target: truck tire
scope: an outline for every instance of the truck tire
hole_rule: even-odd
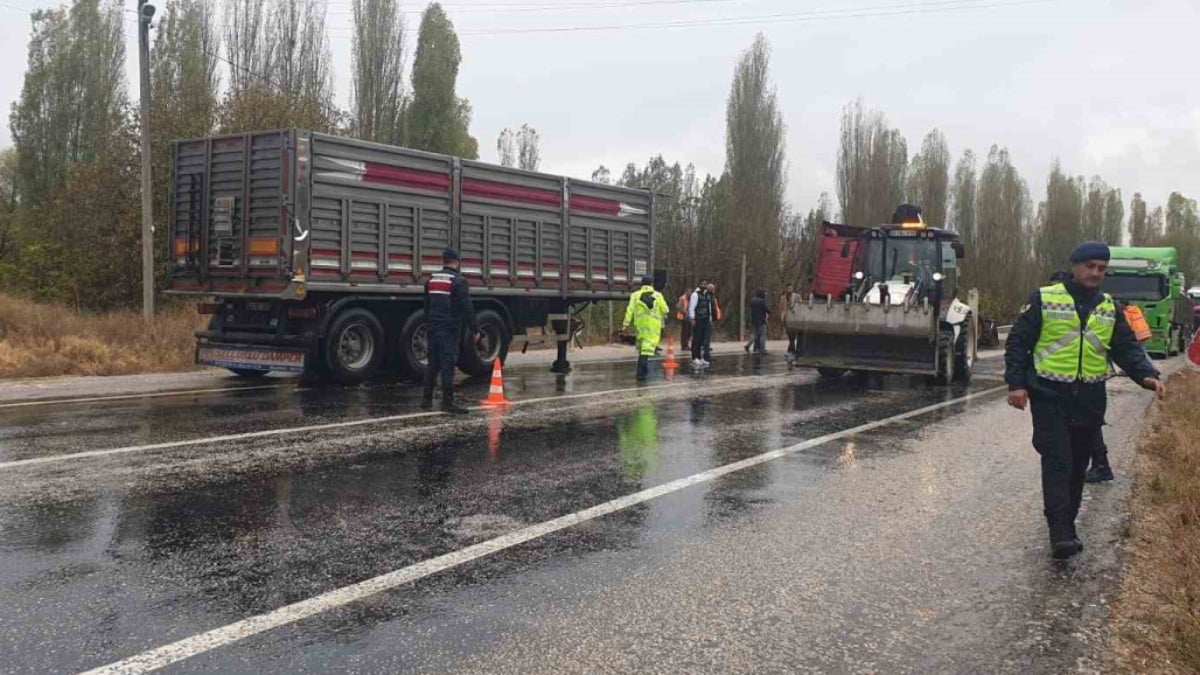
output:
[[[970,346],[975,338],[971,333],[973,332],[973,323],[968,316],[964,329],[960,333],[955,343],[954,354],[953,381],[957,383],[967,384],[971,381],[972,371],[974,360],[971,355]]]
[[[478,313],[477,320],[479,327],[479,342],[472,342],[470,335],[466,335],[460,351],[458,366],[461,371],[471,377],[482,378],[490,376],[497,358],[503,360],[507,355],[508,347],[511,340],[511,331],[502,316],[494,310],[487,309]]]
[[[844,375],[846,371],[845,369],[829,367],[817,367],[818,376],[824,379],[835,379],[840,378]]]
[[[335,318],[323,343],[322,358],[331,379],[342,384],[358,384],[373,377],[383,361],[384,349],[384,332],[381,324],[372,312],[363,308],[349,308]]]
[[[411,379],[423,380],[428,360],[426,337],[427,337],[427,325],[424,310],[418,309],[408,316],[404,322],[399,333],[398,344],[399,366],[403,375]]]

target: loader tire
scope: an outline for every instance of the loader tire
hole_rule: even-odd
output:
[[[818,367],[817,370],[819,376],[823,379],[836,379],[841,377],[845,374],[846,370],[844,369],[828,367]]]
[[[936,345],[936,359],[937,373],[930,378],[931,383],[937,386],[944,386],[950,384],[954,375],[955,357],[953,336],[952,331],[943,329],[938,337]]]
[[[954,356],[953,381],[962,384],[967,384],[971,382],[973,362],[970,351],[971,341],[976,338],[971,334],[972,330],[970,317],[967,317],[967,324],[960,333],[955,343]]]

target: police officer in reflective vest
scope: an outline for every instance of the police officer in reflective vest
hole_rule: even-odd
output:
[[[1163,396],[1165,388],[1152,364],[1146,358],[1125,319],[1109,295],[1100,291],[1110,256],[1107,244],[1086,241],[1071,252],[1071,279],[1044,287],[1033,294],[1014,325],[1006,343],[1005,378],[1009,388],[1008,405],[1023,410],[1030,404],[1033,418],[1033,445],[1041,457],[1042,490],[1053,558],[1066,560],[1083,549],[1074,524],[1080,507],[1085,472],[1092,450],[1100,440],[1107,402],[1106,385],[1109,357],[1136,383]]]
[[[636,330],[639,355],[637,363],[637,382],[645,382],[649,373],[649,358],[654,355],[661,338],[664,321],[669,312],[669,308],[662,294],[653,288],[653,278],[645,277],[641,280],[641,287],[631,295],[623,323],[622,329],[627,330],[631,323]]]
[[[427,328],[427,363],[421,408],[431,409],[434,385],[440,371],[443,394],[441,409],[445,412],[453,414],[465,414],[469,411],[457,405],[454,399],[454,376],[465,325],[470,328],[473,344],[478,328],[470,296],[468,281],[459,273],[460,262],[458,252],[452,248],[447,248],[443,253],[443,269],[433,274],[425,285],[424,306]]]

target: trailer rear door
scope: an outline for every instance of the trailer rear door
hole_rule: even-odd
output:
[[[173,283],[175,290],[197,290],[270,293],[282,291],[290,277],[291,251],[289,233],[292,181],[294,168],[293,135],[286,130],[173,142],[169,225]]]

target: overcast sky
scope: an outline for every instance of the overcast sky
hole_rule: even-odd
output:
[[[471,129],[484,160],[496,160],[495,140],[502,127],[529,123],[541,132],[542,170],[586,178],[601,163],[618,175],[626,163],[661,153],[669,160],[695,164],[699,173],[720,173],[724,159],[724,111],[735,60],[761,31],[773,47],[771,68],[787,130],[788,196],[797,210],[808,210],[821,192],[833,193],[840,109],[857,96],[879,109],[906,135],[912,156],[925,133],[936,126],[945,133],[955,159],[968,147],[983,159],[993,142],[1008,147],[1035,200],[1043,198],[1046,174],[1055,156],[1070,174],[1099,175],[1122,190],[1126,201],[1140,190],[1151,204],[1163,204],[1171,189],[1200,197],[1200,0],[448,0],[443,3],[459,32],[463,55],[457,90],[475,107]],[[0,9],[0,91],[7,109],[20,92],[28,39],[27,10],[52,4],[35,0],[1,0]],[[350,0],[329,0],[329,22],[339,104],[349,105]],[[412,49],[423,3],[410,2],[406,7]],[[135,77],[135,30],[131,11],[126,22],[131,77]],[[610,30],[530,31],[544,28],[616,27]],[[10,143],[7,124],[0,133],[0,146]],[[661,27],[683,21],[690,27]]]

